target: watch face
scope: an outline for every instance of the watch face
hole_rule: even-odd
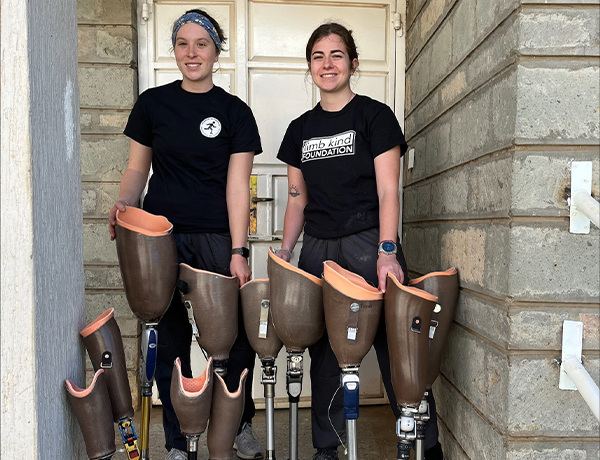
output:
[[[393,252],[396,248],[396,246],[393,242],[387,241],[381,243],[381,248],[384,252],[389,253]]]

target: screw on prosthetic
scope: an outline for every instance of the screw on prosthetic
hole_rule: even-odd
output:
[[[287,351],[287,358],[286,386],[289,398],[290,413],[289,414],[289,446],[290,460],[298,460],[298,406],[300,395],[302,390],[303,368],[303,352]]]
[[[396,432],[398,439],[398,460],[410,460],[410,454],[413,444],[417,437],[415,416],[417,409],[406,406],[400,406],[400,418],[397,419],[396,426]]]
[[[274,405],[275,389],[277,369],[275,365],[275,360],[271,358],[261,359],[261,383],[264,387],[265,407],[266,429],[266,445],[265,460],[275,460],[274,423]]]
[[[156,327],[159,323],[142,322],[141,352],[140,363],[141,410],[140,433],[141,460],[145,460],[149,459],[149,432],[152,390],[155,370],[156,366],[157,346],[157,332]]]

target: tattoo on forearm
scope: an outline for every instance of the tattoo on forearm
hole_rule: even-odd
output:
[[[300,192],[298,187],[294,185],[290,185],[289,188],[289,195],[293,197],[296,197],[300,195]]]

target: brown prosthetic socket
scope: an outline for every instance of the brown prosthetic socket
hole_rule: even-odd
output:
[[[390,363],[393,389],[399,406],[418,407],[423,397],[426,388],[427,362],[429,346],[429,332],[432,314],[438,298],[417,288],[404,286],[393,276],[388,274],[387,283],[387,288],[384,299],[385,320],[390,356]]]
[[[117,212],[117,223],[115,227],[118,258],[126,295],[131,311],[143,322],[158,322],[168,308],[172,298],[177,280],[178,264],[177,250],[172,233],[172,225],[165,217],[153,215],[135,207],[128,207],[126,212]]]
[[[277,356],[283,345],[282,341],[278,337],[274,329],[270,304],[270,292],[269,279],[263,280],[254,280],[247,283],[240,288],[243,317],[245,330],[250,343],[260,359],[276,359]]]
[[[175,361],[171,383],[171,388],[170,392],[172,404],[180,424],[180,430],[185,435],[200,435],[206,430],[212,402],[213,382],[213,373],[212,358],[208,359],[206,368],[202,375],[196,378],[187,378],[182,375],[181,370],[181,363],[179,357]]]
[[[240,381],[238,389],[234,393],[230,393],[227,389],[226,384],[220,376],[214,372],[213,376],[215,379],[209,425],[207,436],[207,444],[210,460],[230,460],[234,458],[233,446],[238,429],[242,416],[245,397],[244,386],[248,371],[245,368],[240,377]]]
[[[438,297],[438,303],[441,308],[439,312],[434,312],[432,316],[432,321],[437,321],[437,326],[433,338],[430,342],[429,349],[427,380],[427,384],[426,388],[430,389],[439,374],[441,362],[442,354],[451,325],[454,319],[459,291],[459,282],[457,268],[451,268],[441,272],[433,272],[416,279],[409,282],[409,285],[423,290],[433,295]]]
[[[78,421],[82,432],[88,457],[92,460],[109,459],[116,452],[115,435],[109,396],[105,380],[104,370],[99,369],[96,373],[90,386],[86,389],[79,388],[71,380],[65,380],[68,398]]]
[[[325,260],[323,275],[323,298],[326,326],[331,346],[341,368],[358,367],[370,349],[377,331],[383,306],[383,293],[369,284],[360,276],[344,269],[334,262]]]
[[[270,284],[270,294],[273,322],[277,334],[289,351],[303,351],[309,346],[317,342],[323,335],[325,328],[322,292],[322,280],[290,264],[275,256],[272,250],[269,250],[268,269]]]
[[[130,388],[128,378],[122,338],[119,327],[114,318],[114,309],[109,309],[80,332],[95,370],[102,368],[105,372],[105,379],[111,404],[114,423],[124,418],[132,417],[134,413]]]
[[[237,337],[238,323],[239,284],[238,277],[229,277],[211,272],[196,269],[182,263],[180,267],[179,279],[187,284],[187,293],[182,294],[184,303],[191,302],[194,318],[199,332],[198,343],[214,361],[224,361],[228,359],[230,351]]]

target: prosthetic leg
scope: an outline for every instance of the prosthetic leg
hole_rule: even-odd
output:
[[[303,352],[309,346],[317,342],[325,331],[322,291],[322,280],[297,268],[275,256],[272,250],[269,250],[268,269],[270,284],[270,294],[273,322],[277,334],[287,349],[287,366],[286,381],[290,407],[290,460],[298,460],[298,403],[302,389],[303,367]]]
[[[170,305],[177,279],[178,264],[177,251],[172,233],[173,225],[163,216],[156,216],[134,207],[128,207],[125,213],[117,211],[116,240],[120,268],[126,295],[130,308],[142,323],[142,330],[140,368],[141,404],[141,460],[149,459],[149,428],[152,388],[156,363],[157,341],[157,324]]]
[[[199,344],[213,360],[214,371],[222,377],[226,377],[229,353],[237,337],[238,319],[239,282],[237,277],[229,277],[207,271],[195,269],[181,262],[178,286],[184,304],[188,312],[194,333]]]
[[[418,412],[415,416],[417,423],[417,438],[415,442],[415,460],[424,460],[424,448],[425,426],[430,417],[430,412],[427,397],[432,386],[439,374],[442,354],[451,324],[454,318],[459,290],[458,270],[454,267],[444,271],[431,273],[410,281],[409,285],[423,290],[438,297],[438,305],[432,314],[427,373],[426,390],[420,405]]]
[[[112,415],[114,422],[118,424],[128,458],[133,459],[139,459],[140,455],[137,442],[137,438],[131,419],[134,413],[130,388],[127,373],[122,337],[118,326],[114,318],[114,309],[108,309],[80,332],[95,370],[104,369],[104,379],[109,399],[109,404],[112,409]]]
[[[181,431],[187,437],[187,450],[188,460],[197,460],[198,444],[199,437],[206,429],[211,410],[213,389],[213,373],[212,358],[208,360],[204,373],[199,378],[187,378],[182,375],[180,358],[176,358],[171,383],[171,400],[179,422]]]
[[[234,457],[233,446],[239,425],[242,417],[245,397],[244,386],[248,372],[245,368],[240,377],[240,382],[237,391],[233,393],[229,392],[225,383],[219,374],[215,373],[215,379],[207,438],[207,444],[209,452],[210,460],[232,460]]]
[[[361,277],[344,269],[334,262],[325,260],[323,275],[323,298],[326,326],[331,346],[342,370],[341,381],[344,391],[344,412],[346,423],[348,454],[348,460],[357,460],[356,420],[359,414],[359,367],[364,357],[372,346],[379,324],[383,302],[383,293],[370,285]]]
[[[274,330],[270,308],[270,293],[269,280],[253,280],[242,286],[240,291],[244,324],[249,341],[261,361],[261,379],[264,389],[266,420],[266,437],[267,443],[265,460],[275,460],[274,433],[274,400],[277,368],[275,364],[275,360],[283,344]]]
[[[71,380],[65,380],[68,397],[81,429],[85,442],[87,455],[90,460],[110,460],[115,452],[114,432],[110,400],[105,380],[104,369],[98,369],[89,388],[85,389],[78,388]]]
[[[394,276],[388,274],[387,283],[387,288],[384,299],[385,318],[390,356],[391,376],[394,391],[401,414],[396,425],[396,433],[399,439],[398,444],[398,460],[409,460],[413,442],[416,438],[416,430],[415,417],[425,390],[427,371],[427,362],[429,346],[429,328],[432,314],[437,302],[437,297],[414,287],[403,286]]]

